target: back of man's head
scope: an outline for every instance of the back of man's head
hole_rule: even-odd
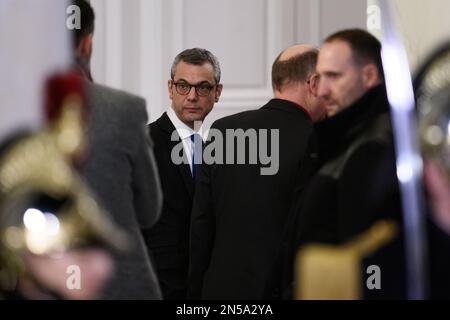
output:
[[[287,86],[300,82],[306,82],[311,75],[315,73],[315,69],[318,55],[318,50],[316,49],[304,46],[298,54],[291,55],[286,51],[295,47],[292,47],[284,51],[277,57],[272,66],[272,86],[274,91],[282,91]]]
[[[318,97],[317,93],[319,77],[316,71],[316,66],[318,58],[318,50],[309,45],[302,44],[292,46],[283,51],[276,59],[272,67],[272,84],[275,98],[286,100],[301,106],[306,111],[313,122],[321,120],[325,115],[324,100]]]
[[[88,35],[93,34],[94,30],[95,22],[95,14],[92,7],[91,7],[90,3],[84,0],[71,0],[70,5],[79,7],[80,17],[80,28],[75,28],[73,31],[74,49],[78,48],[83,38]]]
[[[378,39],[367,31],[360,29],[346,29],[337,32],[329,36],[325,39],[325,43],[330,43],[336,41],[342,41],[348,44],[351,48],[354,62],[361,66],[372,62],[377,68],[380,79],[384,79],[384,74],[382,64],[381,51],[382,45]]]

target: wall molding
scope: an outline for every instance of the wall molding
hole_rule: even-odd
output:
[[[167,83],[172,59],[191,42],[195,41],[195,37],[186,34],[191,20],[197,22],[196,17],[189,15],[189,0],[133,0],[133,10],[121,10],[126,9],[124,0],[91,0],[97,14],[97,26],[94,49],[93,70],[95,80],[112,87],[131,89],[146,99],[150,121],[156,120],[170,105],[167,90]],[[253,42],[251,36],[255,33],[254,43],[246,43],[246,50],[254,50],[256,61],[252,60],[252,66],[245,69],[242,80],[239,79],[239,63],[243,63],[238,54],[226,61],[231,64],[232,77],[227,78],[220,102],[216,104],[211,116],[229,114],[260,107],[273,97],[271,82],[271,68],[273,61],[282,49],[294,43],[305,42],[319,45],[324,32],[328,32],[329,24],[324,24],[324,14],[330,14],[323,5],[327,4],[320,0],[259,0],[257,10],[252,10],[251,2],[242,7],[246,11],[239,16],[237,28],[258,24],[258,28],[246,29],[243,38]],[[125,45],[129,40],[127,36],[130,32],[134,33],[133,41],[140,41],[130,49],[138,51],[130,53]],[[239,30],[230,25],[230,35],[222,24],[220,36],[235,36]],[[210,2],[219,5],[231,14],[236,5],[226,2]],[[133,69],[124,69],[128,62],[122,60],[137,57],[139,61],[132,63]],[[209,5],[207,11],[198,13],[209,15],[213,9]],[[127,26],[123,23],[137,19],[137,23]],[[211,42],[216,48],[223,44],[217,40]],[[191,2],[197,6],[195,10],[201,10],[202,6],[197,2]],[[227,45],[234,45],[233,41],[227,38]],[[137,17],[127,15],[138,12]]]
[[[140,14],[140,38],[140,76],[140,94],[146,99],[149,116],[149,120],[158,116],[162,107],[163,101],[162,93],[163,93],[161,81],[162,77],[161,58],[162,60],[162,36],[163,32],[162,21],[162,0],[140,0],[139,6]]]
[[[122,84],[122,49],[123,51],[122,38],[123,34],[122,27],[122,13],[121,15],[123,0],[109,0],[104,4],[105,16],[105,32],[104,36],[105,42],[105,52],[104,56],[105,64],[105,81],[107,85],[117,88],[121,88]]]

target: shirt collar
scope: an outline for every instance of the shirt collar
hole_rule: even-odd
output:
[[[167,112],[167,114],[172,123],[176,129],[178,134],[182,140],[187,139],[185,138],[190,138],[190,136],[196,133],[199,134],[202,138],[204,141],[203,130],[203,126],[196,132],[180,120],[172,107],[170,107]]]

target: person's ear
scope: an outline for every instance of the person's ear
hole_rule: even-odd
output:
[[[318,93],[319,82],[320,78],[318,74],[314,74],[309,78],[308,83],[310,92],[314,95],[313,96],[317,97]]]
[[[223,85],[222,84],[218,84],[216,87],[215,96],[215,100],[216,104],[218,102],[221,95],[222,89],[223,89]]]
[[[91,33],[82,38],[78,47],[78,53],[79,57],[83,59],[84,61],[89,62],[92,54],[93,40],[93,34]]]
[[[368,64],[364,66],[362,71],[363,81],[365,88],[369,89],[374,87],[379,84],[380,80],[379,79],[378,69],[375,64]]]
[[[173,80],[168,80],[168,91],[170,100],[174,99],[173,98],[173,89],[172,91],[173,85]]]

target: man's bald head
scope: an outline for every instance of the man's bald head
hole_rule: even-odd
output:
[[[299,45],[294,45],[285,49],[279,56],[277,60],[280,61],[285,61],[290,59],[296,56],[301,55],[307,52],[313,51],[317,51],[313,46],[306,44],[297,44]]]
[[[319,78],[316,72],[316,67],[318,56],[318,50],[311,46],[306,44],[292,46],[284,50],[276,59],[272,67],[272,82],[275,98],[286,100],[301,106],[309,115],[313,122],[318,121],[324,118],[325,112],[323,99],[317,98],[317,91]]]
[[[315,72],[315,67],[317,62],[318,50],[309,45],[302,44],[292,46],[284,50],[276,59],[272,67],[272,85],[274,91],[282,91],[283,87],[290,84],[305,81]]]

